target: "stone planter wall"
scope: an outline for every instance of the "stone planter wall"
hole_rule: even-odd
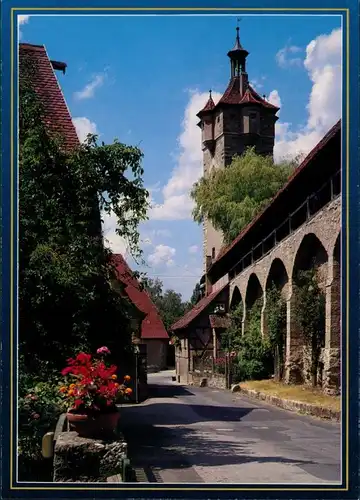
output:
[[[114,476],[118,482],[122,482],[127,479],[122,477],[124,462],[127,462],[127,444],[122,434],[117,431],[113,439],[102,440],[100,439],[92,439],[80,437],[76,432],[71,431],[67,431],[67,426],[63,419],[58,424],[58,432],[55,432],[55,439],[53,465],[53,482],[114,482]]]

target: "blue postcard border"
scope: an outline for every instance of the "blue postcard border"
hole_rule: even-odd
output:
[[[245,496],[249,498],[277,498],[281,497],[314,498],[323,497],[332,498],[353,498],[358,481],[358,374],[359,320],[358,316],[359,302],[359,246],[358,229],[359,197],[358,189],[359,183],[359,119],[357,111],[359,107],[359,17],[358,4],[354,1],[342,2],[330,0],[322,12],[342,14],[349,31],[344,30],[345,41],[349,48],[349,53],[345,55],[343,115],[343,165],[351,165],[348,169],[343,169],[343,212],[342,227],[350,230],[342,232],[343,256],[343,269],[347,269],[347,273],[343,273],[343,290],[348,299],[343,300],[342,318],[347,327],[347,343],[343,343],[343,354],[348,360],[343,372],[342,387],[348,387],[348,397],[343,400],[343,415],[348,414],[348,424],[343,437],[345,445],[349,446],[348,460],[344,465],[343,475],[347,483],[338,488],[322,486],[309,488],[302,486],[290,488],[268,487],[237,487],[233,485],[207,487],[183,485],[169,487],[160,484],[155,487],[145,485],[116,487],[116,496],[146,497],[189,498],[213,497],[236,498]],[[33,484],[16,483],[15,479],[9,484],[10,473],[14,473],[14,464],[7,460],[10,450],[8,435],[15,425],[14,414],[16,391],[9,390],[15,383],[16,376],[14,363],[10,363],[9,353],[15,354],[14,336],[10,337],[11,328],[16,333],[16,272],[17,252],[15,243],[17,239],[15,220],[17,202],[16,193],[17,178],[16,173],[17,139],[16,114],[17,105],[16,84],[16,56],[8,50],[12,45],[14,25],[11,25],[11,13],[24,14],[39,13],[65,13],[65,9],[74,9],[82,4],[69,1],[62,2],[61,9],[54,1],[44,2],[34,1],[31,8],[25,0],[21,0],[14,4],[10,2],[3,4],[2,29],[2,139],[2,270],[2,368],[1,372],[2,392],[2,408],[12,408],[11,412],[2,411],[2,494],[4,498],[36,497],[40,498],[74,496],[87,497],[100,496],[113,497],[115,492],[110,486],[102,485],[98,487],[73,486],[69,489],[51,484],[37,487]],[[193,13],[195,8],[212,9],[214,13],[239,13],[236,2],[228,2],[226,9],[218,2],[210,1],[203,5],[193,5],[186,8]],[[281,0],[274,1],[253,2],[247,8],[254,12],[259,8],[263,11],[277,7],[279,13],[289,13],[289,8]],[[179,4],[171,5],[163,1],[156,4],[162,14],[174,14],[176,9],[184,8]],[[94,13],[95,9],[104,8],[99,1],[89,0],[81,14]],[[145,1],[129,8],[128,13],[139,13],[150,8]],[[298,6],[312,13],[315,6],[311,0],[301,1]],[[108,9],[121,7],[120,2],[107,2]],[[13,56],[15,73],[11,76],[11,60]],[[297,7],[294,1],[290,8]]]

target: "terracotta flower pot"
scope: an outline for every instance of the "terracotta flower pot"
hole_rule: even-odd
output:
[[[119,411],[115,408],[113,411],[96,414],[97,415],[80,414],[71,410],[67,412],[67,419],[69,423],[70,430],[75,431],[82,437],[105,437],[113,434],[117,426],[120,415]]]

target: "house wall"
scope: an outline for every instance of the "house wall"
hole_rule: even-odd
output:
[[[201,351],[201,342],[198,341],[200,336],[203,340],[208,339],[209,343],[206,352],[210,357],[213,353],[213,332],[209,320],[209,313],[211,315],[216,304],[221,303],[225,304],[226,309],[228,307],[229,299],[229,292],[226,287],[218,296],[190,325],[179,334],[180,338],[180,345],[176,347],[175,354],[175,361],[177,381],[180,383],[185,384],[192,382],[192,378],[191,373],[194,368],[195,347],[200,346],[199,351]],[[201,335],[199,332],[201,330]]]
[[[185,337],[180,339],[180,345],[176,346],[175,353],[175,365],[177,381],[182,384],[189,384],[189,358],[188,339]]]
[[[147,345],[147,365],[148,373],[154,372],[165,369],[167,365],[166,366],[167,346],[169,341],[166,339],[145,339],[141,342]]]

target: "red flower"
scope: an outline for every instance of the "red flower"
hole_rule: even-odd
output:
[[[91,355],[82,352],[77,355],[76,360],[77,361],[80,363],[84,364],[88,364],[91,360]]]

